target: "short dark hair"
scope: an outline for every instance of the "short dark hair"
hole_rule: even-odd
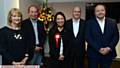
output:
[[[106,8],[105,4],[99,3],[100,4],[97,4],[94,6],[94,10],[95,12],[95,8],[100,5],[103,6],[104,6],[105,10]]]
[[[28,14],[29,12],[31,7],[34,7],[38,10],[36,11],[39,12],[39,10],[37,6],[35,5],[30,5],[28,8]]]

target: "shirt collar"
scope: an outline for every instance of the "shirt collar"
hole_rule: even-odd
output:
[[[97,21],[101,22],[105,22],[105,16],[101,21],[100,19],[96,17]]]
[[[32,23],[33,22],[37,22],[39,20],[35,19],[37,20],[30,19]]]
[[[73,22],[79,22],[80,20],[81,19],[75,20],[73,17]]]

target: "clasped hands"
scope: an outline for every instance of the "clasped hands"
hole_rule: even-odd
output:
[[[64,55],[61,54],[58,59],[59,60],[63,61],[64,59]]]
[[[41,47],[36,46],[35,48],[35,52],[39,52],[43,50],[43,48]]]
[[[26,61],[28,60],[28,56],[30,55],[26,54],[25,53],[25,58],[22,59],[22,61],[18,62],[13,61],[12,64],[15,65],[25,65]]]
[[[111,48],[110,47],[106,47],[104,48],[100,48],[99,52],[103,55],[107,55],[111,50]]]

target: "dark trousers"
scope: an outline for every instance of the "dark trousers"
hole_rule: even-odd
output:
[[[99,58],[88,58],[88,68],[110,68],[111,62],[112,64],[112,59]]]
[[[57,59],[50,58],[50,62],[48,63],[50,63],[49,68],[65,68],[64,65],[64,61],[61,61]]]
[[[66,60],[67,68],[84,68],[84,58],[80,56],[72,55],[74,56],[70,56],[66,58]]]

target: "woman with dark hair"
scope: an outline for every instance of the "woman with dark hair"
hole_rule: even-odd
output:
[[[55,16],[54,23],[55,23],[53,27],[51,29],[49,33],[49,39],[50,53],[50,60],[51,58],[50,64],[50,68],[66,68],[64,66],[66,65],[64,65],[66,54],[67,56],[67,46],[69,46],[68,32],[66,31],[64,27],[66,22],[66,20],[65,15],[61,12],[57,12]]]

